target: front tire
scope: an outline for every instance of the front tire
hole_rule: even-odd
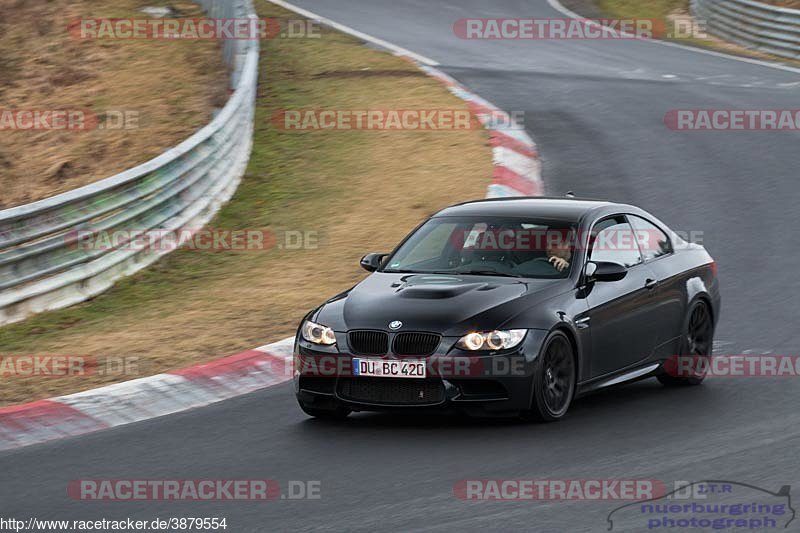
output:
[[[664,386],[695,386],[701,384],[706,377],[709,359],[712,355],[714,330],[712,317],[708,304],[701,300],[693,304],[688,315],[687,322],[682,335],[680,354],[666,363],[663,373],[656,377]]]
[[[545,341],[533,382],[533,399],[531,409],[523,414],[522,418],[546,422],[558,421],[565,416],[571,404],[576,388],[575,354],[570,341],[562,331],[553,331]]]

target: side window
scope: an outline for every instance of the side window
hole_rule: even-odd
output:
[[[630,268],[642,262],[642,257],[631,226],[624,217],[618,216],[603,220],[596,224],[592,232],[590,248],[591,247],[590,260],[600,262],[613,262]]]
[[[636,237],[645,260],[649,260],[669,254],[673,252],[673,247],[669,238],[661,229],[643,218],[633,215],[629,215],[628,219],[635,231]]]

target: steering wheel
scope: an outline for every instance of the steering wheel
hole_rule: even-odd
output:
[[[554,264],[549,260],[552,258],[546,257],[538,257],[533,260],[533,262],[541,262],[546,263],[553,268],[553,269],[558,270]]]
[[[525,273],[525,275],[551,277],[555,274],[563,275],[564,271],[560,271],[550,262],[549,258],[543,257],[537,257],[517,266],[517,272]]]

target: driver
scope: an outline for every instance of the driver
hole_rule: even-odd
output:
[[[559,239],[548,239],[547,248],[547,261],[560,272],[562,272],[568,268],[570,264],[569,261],[571,258],[571,251],[568,239],[557,238]]]

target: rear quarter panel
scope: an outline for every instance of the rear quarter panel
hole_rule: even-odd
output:
[[[658,277],[660,306],[663,310],[663,327],[659,333],[655,354],[659,359],[678,353],[680,338],[684,328],[689,307],[699,298],[705,299],[710,306],[716,325],[719,315],[720,300],[718,280],[712,267],[713,258],[701,247],[696,245],[688,245],[672,254],[658,259],[650,263],[651,268]]]

